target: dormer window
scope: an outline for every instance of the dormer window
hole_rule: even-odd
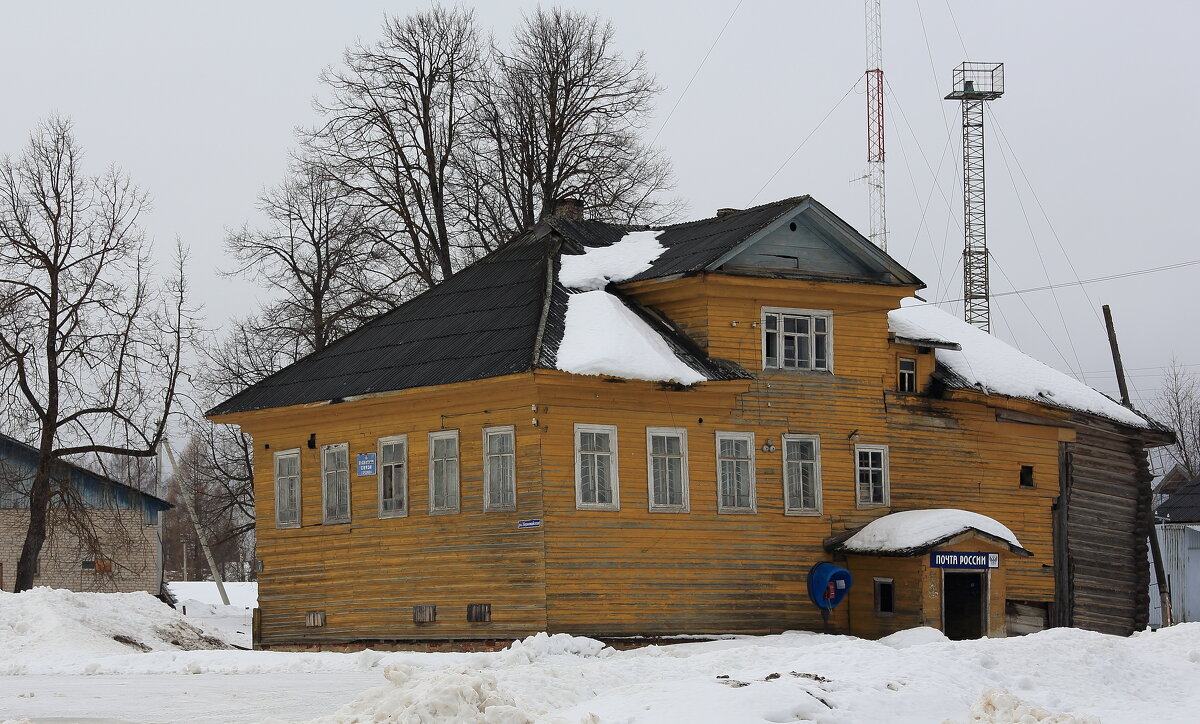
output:
[[[832,313],[827,310],[808,310],[765,307],[763,311],[762,327],[763,333],[763,368],[828,371],[832,370]]]

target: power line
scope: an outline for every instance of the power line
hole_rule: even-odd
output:
[[[808,141],[823,125],[826,121],[855,89],[863,76],[859,76],[845,93],[829,110],[817,125],[813,129],[797,146],[786,158],[775,171],[759,189],[751,199],[748,205],[752,205],[757,198]]]
[[[739,0],[737,4],[732,11],[700,62],[656,133],[649,145],[653,146],[659,136],[679,106],[683,98],[687,93],[715,47],[723,35],[744,0]]]

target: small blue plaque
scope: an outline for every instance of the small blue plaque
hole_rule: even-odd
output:
[[[357,476],[368,476],[376,474],[376,453],[359,453],[357,456]]]
[[[540,528],[542,524],[542,519],[529,519],[519,520],[517,524],[517,529],[522,530]]]

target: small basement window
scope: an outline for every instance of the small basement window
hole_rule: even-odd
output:
[[[916,373],[916,360],[912,358],[900,358],[898,362],[898,389],[900,392],[913,393],[917,391]]]
[[[436,605],[430,604],[422,604],[413,606],[413,622],[418,624],[427,623],[432,623],[436,621]]]
[[[306,620],[305,625],[310,628],[323,627],[326,625],[326,615],[324,611],[310,611],[306,613]]]
[[[894,579],[888,578],[874,578],[874,613],[878,616],[890,616],[895,614]]]
[[[467,622],[491,622],[491,608],[490,603],[477,603],[475,604],[468,604],[467,609]]]
[[[1023,465],[1020,470],[1019,483],[1020,487],[1027,488],[1031,488],[1035,487],[1034,480],[1034,470],[1033,466]]]

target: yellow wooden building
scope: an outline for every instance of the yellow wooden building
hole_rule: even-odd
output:
[[[914,298],[923,283],[815,200],[802,196],[657,230],[583,220],[572,204],[441,284],[212,409],[211,420],[241,425],[254,439],[260,606],[257,644],[264,647],[502,640],[547,630],[613,638],[820,628],[822,618],[806,592],[806,573],[818,561],[835,561],[856,575],[851,596],[831,617],[834,629],[872,637],[919,624],[954,629],[958,636],[998,635],[1066,624],[1123,634],[1145,625],[1150,488],[1144,449],[1171,439],[1156,423]],[[1010,532],[1012,541],[969,524],[918,550],[846,548],[865,525],[892,513],[934,509],[976,512]],[[992,554],[993,567],[939,568],[936,553]]]

